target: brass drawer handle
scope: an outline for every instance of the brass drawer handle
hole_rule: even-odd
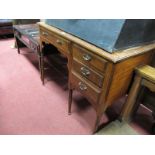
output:
[[[63,41],[58,39],[56,41],[57,44],[62,45],[63,45]]]
[[[87,88],[87,87],[84,83],[80,82],[79,83],[79,89],[83,91],[88,89]]]
[[[89,76],[90,75],[90,71],[85,67],[81,67],[81,73],[85,76]]]
[[[85,61],[89,61],[93,58],[88,54],[84,54],[83,57],[83,58]]]
[[[48,36],[48,33],[46,32],[42,32],[42,35],[47,36]]]

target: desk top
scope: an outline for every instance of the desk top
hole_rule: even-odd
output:
[[[118,39],[118,37],[125,21],[126,20],[120,19],[47,19],[46,18],[45,23],[51,26],[53,26],[73,35],[90,43],[95,45],[96,46],[105,50],[110,53],[112,53],[116,50],[115,47],[115,43]]]
[[[124,50],[129,48],[151,43],[155,42],[155,20],[147,19],[47,19],[46,18],[45,23],[49,25],[57,28],[72,35],[92,44],[110,53],[113,53],[118,51],[119,50]]]
[[[116,63],[122,61],[131,57],[137,56],[150,51],[154,49],[155,49],[155,43],[150,44],[141,46],[133,47],[135,48],[130,48],[125,50],[121,50],[111,54],[102,49],[95,46],[94,45],[87,42],[70,34],[63,31],[59,29],[49,25],[43,22],[38,22],[39,26],[43,27],[50,31],[55,33],[55,34],[59,35],[64,38],[69,40],[83,47],[100,56],[114,63]]]
[[[39,44],[39,29],[37,24],[28,24],[24,25],[15,25],[12,27],[23,35],[28,36],[28,38],[30,38],[34,43],[34,41]]]

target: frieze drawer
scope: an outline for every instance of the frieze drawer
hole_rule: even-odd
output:
[[[40,34],[43,39],[46,38],[44,39],[49,41],[49,43],[50,43],[57,47],[57,48],[65,51],[69,51],[69,41],[68,41],[63,38],[59,37],[55,34],[43,29],[40,29]]]

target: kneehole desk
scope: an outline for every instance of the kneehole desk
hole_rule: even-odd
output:
[[[80,39],[61,30],[54,27],[48,25],[42,22],[39,23],[40,41],[41,49],[43,49],[46,44],[51,44],[57,48],[63,55],[67,57],[68,61],[68,67],[69,77],[68,84],[69,88],[68,111],[69,115],[71,112],[72,94],[75,89],[79,91],[84,97],[86,97],[95,110],[96,112],[96,120],[93,131],[96,131],[99,125],[100,120],[102,115],[106,110],[110,106],[118,99],[126,94],[130,84],[132,77],[134,68],[140,65],[149,64],[151,60],[155,46],[155,44],[151,44],[143,46],[140,46],[120,51],[111,54],[87,42]],[[44,67],[43,62],[44,50],[41,50],[41,74],[42,72],[41,78],[44,84]]]

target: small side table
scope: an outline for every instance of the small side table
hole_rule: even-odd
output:
[[[32,51],[36,53],[37,53],[38,58],[39,62],[39,67],[40,73],[42,76],[41,67],[41,54],[40,50],[39,35],[39,29],[37,24],[28,24],[24,25],[15,25],[13,26],[14,32],[14,36],[15,38],[18,51],[19,55],[20,53],[20,46],[21,48],[23,43],[26,47],[27,47]]]
[[[142,100],[144,89],[146,88],[153,92],[155,92],[155,68],[154,68],[150,66],[146,65],[135,69],[135,75],[136,73],[133,84],[131,88],[126,102],[123,108],[120,119],[122,120],[129,121],[132,119],[133,113],[134,115],[137,110],[139,106],[141,98]],[[142,102],[145,106],[152,110],[152,113],[155,119],[155,103],[154,105],[146,104]],[[155,125],[155,124],[153,125],[154,127]]]

